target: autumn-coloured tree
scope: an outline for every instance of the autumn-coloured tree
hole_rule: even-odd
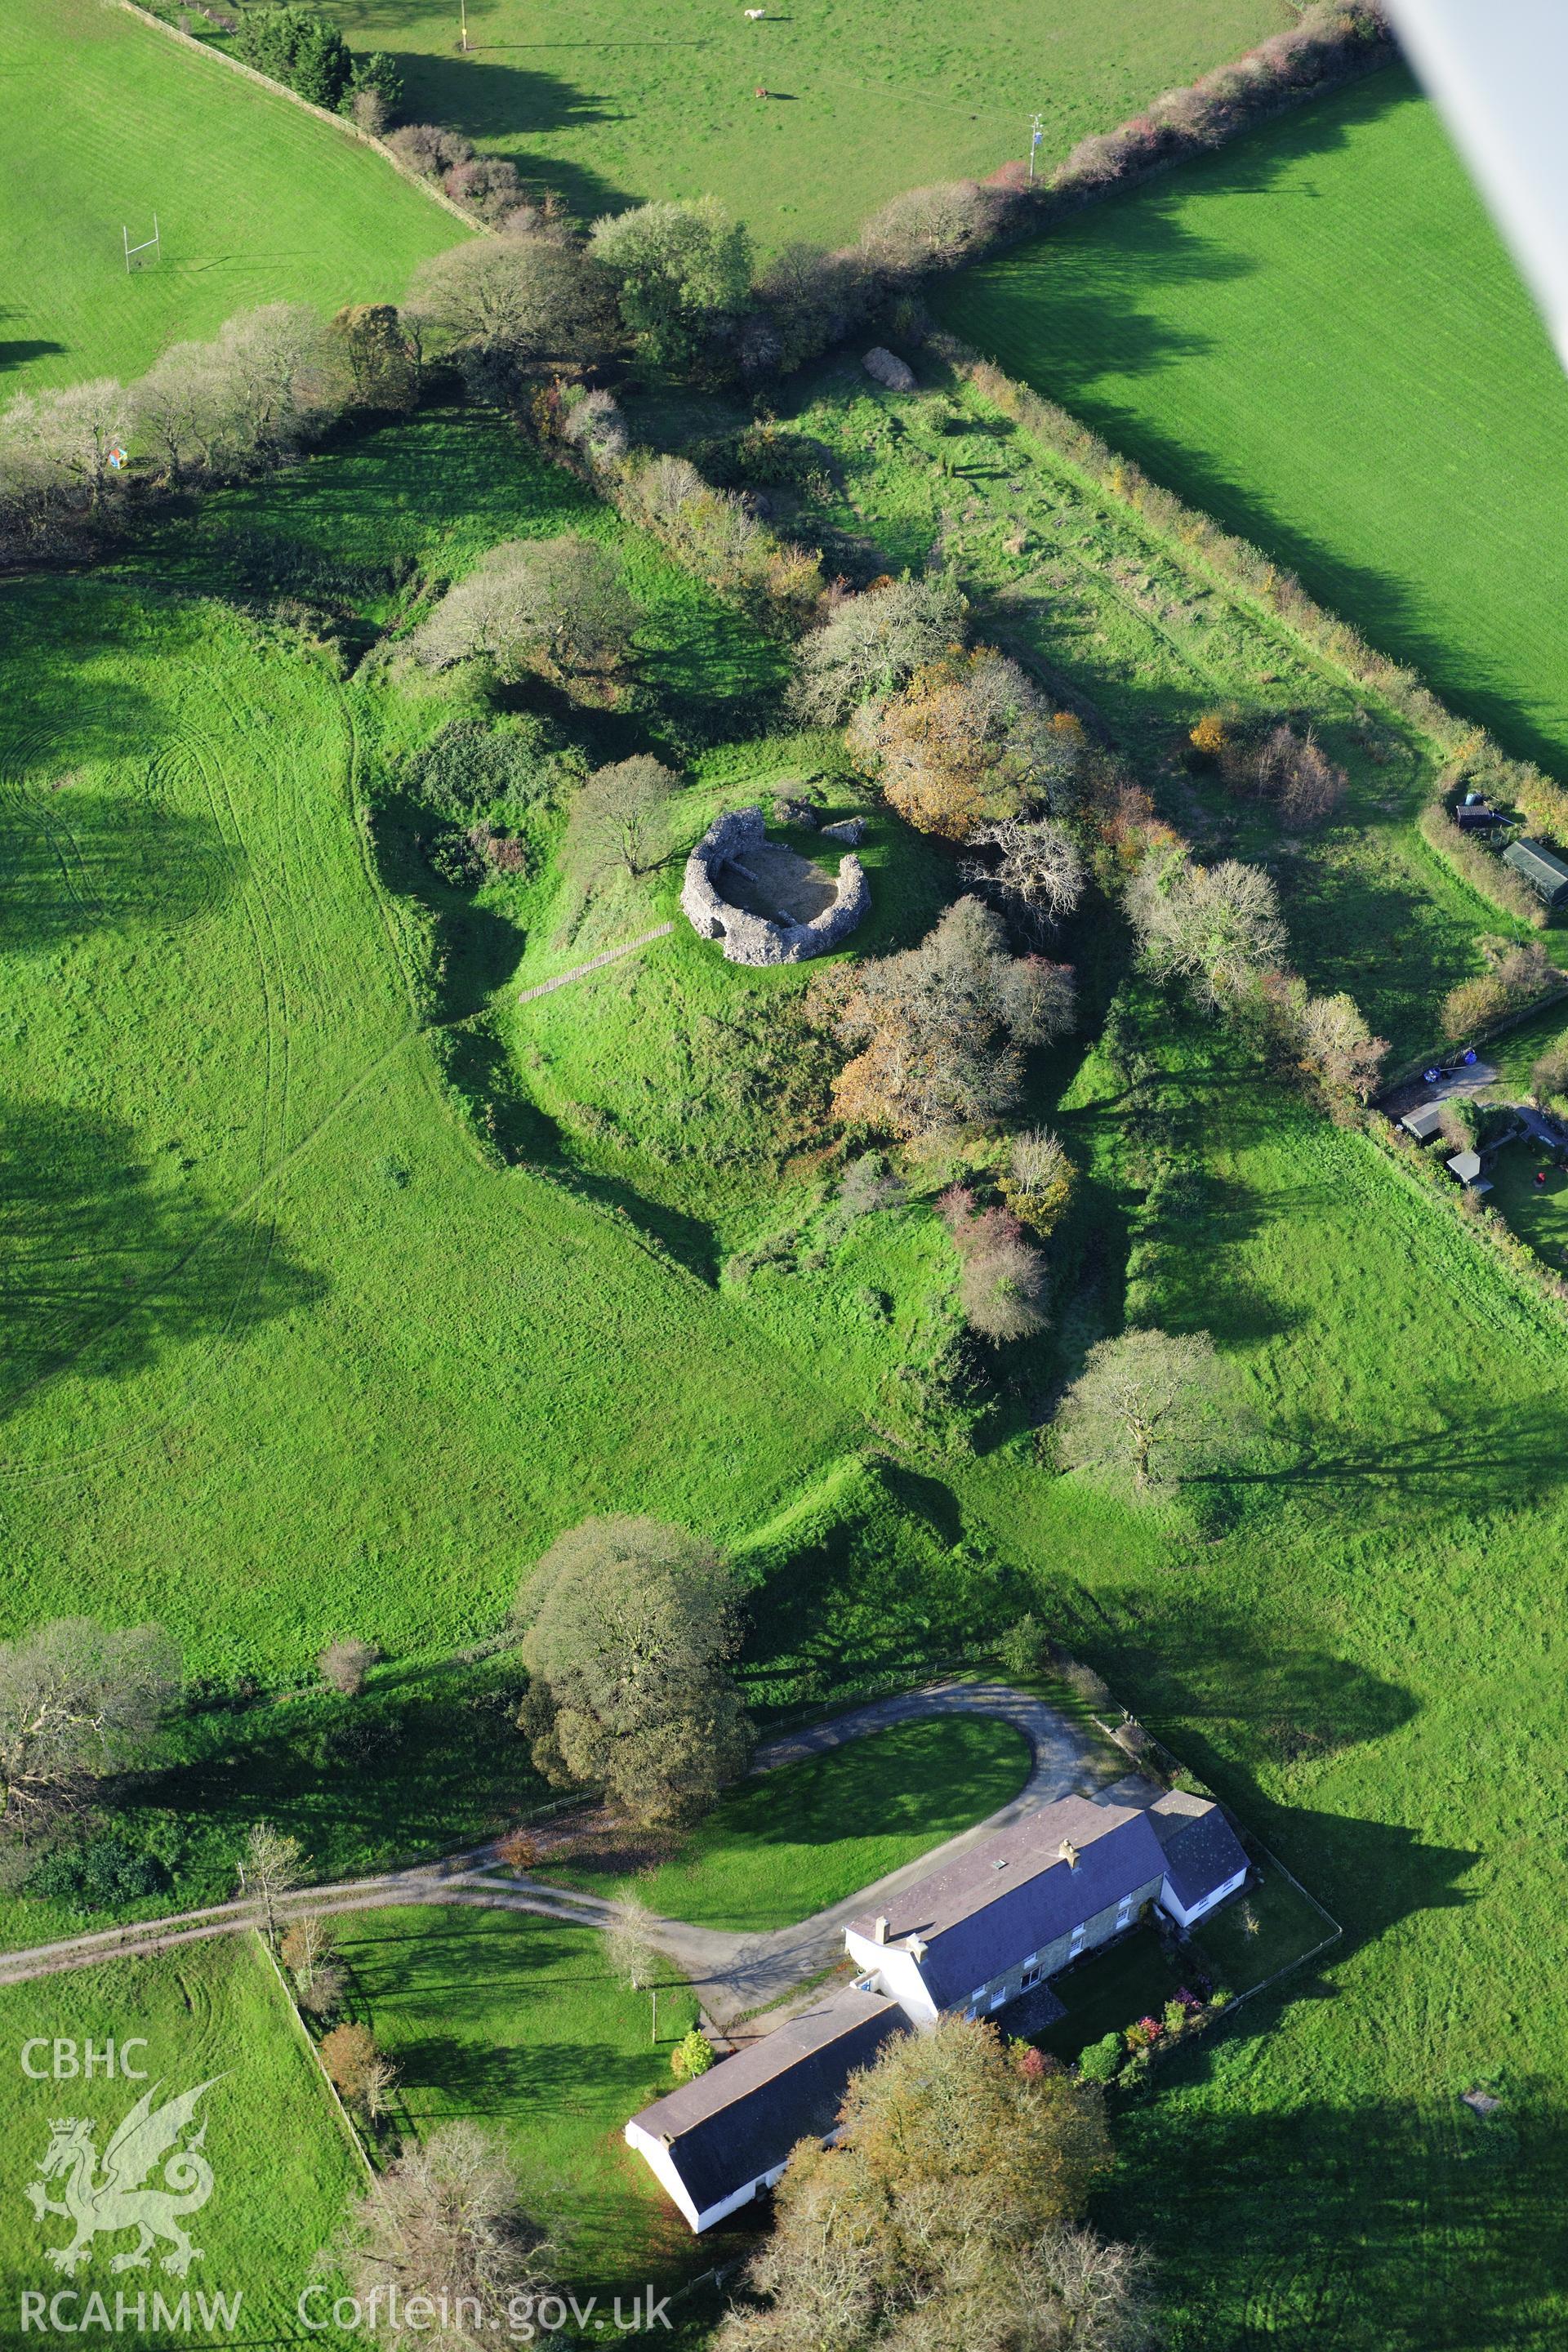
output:
[[[687,1819],[702,1811],[745,1768],[752,1737],[729,1666],[740,1639],[734,1574],[716,1551],[683,1529],[642,1517],[591,1519],[559,1538],[526,1580],[519,1597],[518,1616],[527,1628],[521,1652],[531,1679],[519,1717],[538,1769],[557,1786],[597,1781],[636,1818],[655,1823]]]
[[[326,1920],[311,1913],[291,1921],[282,1935],[279,1948],[281,1963],[292,1978],[300,2006],[317,2014],[329,2013],[341,2000],[345,1982],[344,1971],[336,1964],[336,1941]]]
[[[1017,1133],[1010,1140],[1008,1167],[998,1182],[1009,1208],[1021,1223],[1043,1237],[1048,1235],[1059,1221],[1069,1201],[1076,1171],[1064,1146],[1048,1129],[1036,1128]]]
[[[804,2140],[794,2152],[777,2194],[775,2231],[749,2265],[744,2283],[752,2302],[731,2312],[716,2338],[718,2352],[855,2352],[874,2343],[902,2352],[1127,2352],[1145,2340],[1142,2264],[1131,2249],[1108,2245],[1078,2224],[1088,2193],[1110,2159],[1100,2095],[1062,2072],[1017,2067],[994,2031],[982,2022],[948,2017],[929,2032],[901,2036],[848,2086],[837,2147]]]
[[[956,901],[919,947],[858,966],[837,1021],[840,1040],[859,1049],[834,1086],[834,1108],[841,1121],[883,1129],[905,1139],[946,1129],[990,1123],[1013,1108],[1022,1089],[1025,1047],[1048,1042],[1071,1025],[1073,998],[1070,969],[1039,957],[1011,957],[1001,919],[972,897]]]
[[[373,2116],[378,2112],[394,2075],[369,2027],[358,2022],[346,2022],[331,2029],[320,2044],[320,2056],[327,2075],[346,2103],[362,2105]]]
[[[1081,730],[1063,725],[1019,667],[992,648],[980,647],[926,663],[901,691],[859,709],[847,730],[850,746],[878,776],[889,802],[916,828],[954,841],[968,840],[979,825],[1005,817],[1058,813],[1068,804],[1081,751]]]

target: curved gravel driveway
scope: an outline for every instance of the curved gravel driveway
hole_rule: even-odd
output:
[[[984,1838],[1075,1790],[1096,1799],[1126,1790],[1121,1779],[1108,1783],[1105,1751],[1045,1702],[1001,1682],[954,1678],[876,1701],[763,1743],[752,1767],[758,1773],[828,1752],[860,1737],[900,1723],[944,1715],[976,1713],[1013,1723],[1030,1744],[1031,1768],[1020,1794],[982,1822],[844,1900],[794,1927],[756,1936],[713,1930],[667,1918],[649,1922],[650,1937],[689,1981],[721,2032],[747,2012],[766,2007],[833,1964],[842,1952],[842,1930],[848,1920],[921,1878]],[[599,1928],[608,1925],[616,1906],[609,1900],[501,1870],[491,1844],[422,1865],[300,1890],[276,1905],[277,1916],[440,1902],[478,1904]],[[112,1958],[154,1955],[180,1944],[247,1928],[258,1919],[253,1906],[232,1903],[0,1955],[0,1983],[21,1981]]]

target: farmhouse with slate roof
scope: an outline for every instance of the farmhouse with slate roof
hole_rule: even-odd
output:
[[[830,2139],[850,2074],[869,2064],[891,2034],[932,2026],[943,2014],[991,2017],[1026,1996],[1038,2001],[1052,1975],[1129,1927],[1150,1903],[1184,1930],[1243,1885],[1249,1864],[1218,1805],[1181,1791],[1151,1792],[1148,1804],[1100,1803],[1069,1796],[984,1841],[845,1929],[846,1948],[863,1971],[852,1989],[826,1999],[630,2119],[624,2136],[646,2158],[694,2231],[704,2230],[778,2180],[792,2146],[805,2137]]]

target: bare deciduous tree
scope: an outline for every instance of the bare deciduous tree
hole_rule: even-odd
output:
[[[953,576],[944,573],[932,578],[889,582],[840,603],[821,628],[807,636],[801,646],[793,698],[801,716],[815,722],[843,721],[861,702],[895,694],[920,669],[963,643],[967,605]]]
[[[1005,909],[1037,938],[1047,937],[1052,928],[1077,906],[1085,883],[1085,866],[1080,852],[1067,827],[1057,820],[1007,817],[980,825],[968,836],[972,846],[995,848],[1000,854],[994,866],[980,860],[965,862],[960,870],[964,880],[995,894]]]
[[[1295,826],[1317,824],[1326,820],[1348,791],[1348,773],[1330,760],[1310,730],[1301,737],[1283,722],[1270,730],[1258,755],[1255,772],[1258,793],[1275,802],[1287,824]]]
[[[181,1668],[177,1645],[156,1625],[114,1630],[86,1617],[58,1620],[0,1647],[0,1831],[25,1843],[47,1831],[62,1813],[77,1808],[95,1783],[145,1760],[163,1717],[179,1690]]]
[[[1150,970],[1184,978],[1201,1003],[1215,1010],[1233,1001],[1258,973],[1279,961],[1288,944],[1273,881],[1260,869],[1229,859],[1205,869],[1179,855],[1147,858],[1128,890],[1128,907]]]
[[[650,1933],[655,1916],[649,1907],[637,1897],[622,1897],[615,1906],[611,1924],[605,1931],[605,1961],[613,1976],[633,1991],[646,1990],[658,1982],[664,1968]]]
[[[364,1690],[371,1668],[379,1661],[381,1654],[374,1644],[349,1636],[329,1643],[320,1654],[317,1663],[320,1675],[328,1687],[344,1696],[358,1696]]]
[[[521,2208],[516,2178],[500,2137],[465,2121],[440,2126],[423,2141],[407,2146],[368,2194],[355,2204],[330,2260],[341,2266],[375,2333],[402,2341],[410,2299],[423,2295],[442,2314],[442,2339],[463,2352],[492,2352],[499,2330],[515,2336],[524,2304],[531,2312],[549,2291],[548,2242]]]
[[[968,180],[957,180],[910,190],[892,199],[863,225],[859,247],[876,268],[895,278],[923,275],[930,270],[953,267],[985,246],[1009,206],[1016,201],[1008,192]]]
[[[959,1293],[961,1309],[969,1327],[998,1346],[1032,1335],[1046,1328],[1048,1274],[1045,1256],[1019,1234],[1007,1234],[969,1252],[964,1258]]]
[[[639,614],[614,559],[597,542],[569,534],[552,541],[510,541],[489,550],[467,577],[451,586],[412,639],[416,653],[428,667],[441,670],[465,659],[485,657],[501,680],[514,680],[536,669],[569,681],[585,676],[603,677],[619,667],[628,649]]]
[[[1091,1348],[1082,1374],[1068,1391],[1056,1422],[1061,1457],[1065,1465],[1098,1469],[1128,1482],[1140,1501],[1169,1491],[1193,1473],[1231,1454],[1247,1434],[1247,1417],[1233,1399],[1208,1333],[1173,1335],[1153,1329],[1134,1329]]]
[[[1001,919],[973,897],[958,899],[920,947],[859,965],[838,1018],[838,1034],[846,1044],[861,1047],[835,1085],[835,1106],[841,1119],[879,1127],[903,1137],[990,1122],[1003,1116],[1017,1099],[1023,1081],[1023,1047],[1049,1041],[1070,1026],[1073,999],[1070,971],[1040,958],[1010,957]]]
[[[256,1903],[261,1908],[268,1942],[276,1944],[275,1914],[279,1899],[304,1883],[305,1868],[303,1851],[299,1840],[261,1820],[254,1823],[248,1832],[238,1872],[241,1898]]]
[[[537,1768],[556,1785],[599,1782],[639,1820],[657,1822],[691,1818],[744,1768],[752,1736],[728,1665],[740,1639],[734,1575],[717,1552],[683,1530],[649,1519],[592,1519],[556,1540],[519,1593],[519,1615],[528,1628],[521,1652],[532,1679],[520,1717]]]

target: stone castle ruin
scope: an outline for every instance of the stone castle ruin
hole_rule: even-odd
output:
[[[837,878],[787,845],[769,840],[762,809],[751,806],[724,814],[715,820],[688,858],[681,895],[682,909],[700,937],[721,941],[725,960],[750,966],[795,962],[830,951],[858,926],[869,907],[869,890],[861,863],[854,854],[844,855]],[[842,827],[824,827],[825,838],[858,839],[859,827],[852,822]]]

